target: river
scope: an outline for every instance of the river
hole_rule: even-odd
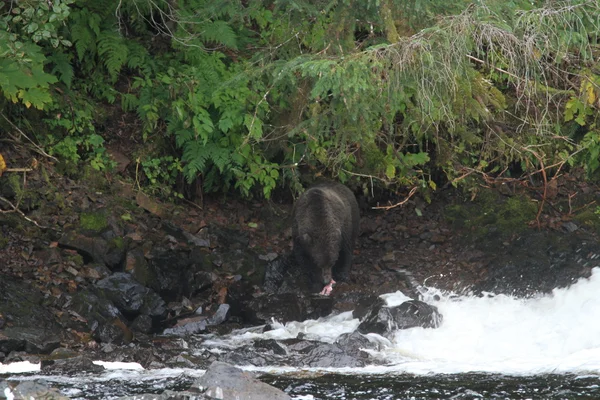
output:
[[[366,400],[413,399],[495,398],[510,399],[600,399],[600,268],[595,268],[590,279],[582,279],[568,288],[554,290],[552,294],[526,299],[491,294],[481,297],[441,292],[428,287],[423,300],[436,306],[445,318],[438,329],[415,328],[397,331],[391,338],[369,335],[370,339],[382,343],[381,351],[369,350],[372,356],[385,361],[385,366],[368,366],[361,368],[328,368],[324,369],[276,366],[243,368],[264,374],[262,379],[288,392],[296,399],[362,399]],[[203,371],[190,369],[141,370],[134,365],[134,369],[124,370],[119,365],[100,376],[80,378],[76,377],[42,377],[71,397],[84,399],[112,399],[122,395],[152,391],[159,392],[167,388],[183,389]],[[300,332],[309,338],[332,342],[341,334],[354,330],[358,324],[349,312],[317,321],[308,321],[273,325],[274,329],[265,333],[249,330],[236,332],[230,336],[203,341],[203,346],[228,349],[259,338],[280,339],[294,337]],[[0,366],[13,379],[36,379],[36,365]],[[395,305],[407,300],[402,293],[384,295],[389,305]],[[20,367],[31,372],[27,375],[10,373]]]

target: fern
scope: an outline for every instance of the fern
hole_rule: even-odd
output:
[[[70,62],[70,58],[67,54],[60,52],[56,52],[48,57],[48,60],[54,63],[54,66],[52,70],[52,74],[57,75],[64,84],[69,88],[70,88],[73,80],[74,74],[73,68]]]
[[[86,9],[82,9],[72,13],[71,40],[75,45],[75,47],[79,61],[83,61],[86,53],[96,54],[96,39],[100,34],[100,17],[98,14],[90,13],[90,11]]]
[[[221,44],[225,46],[233,49],[237,49],[237,35],[228,23],[225,21],[218,20],[209,22],[205,25],[202,34],[202,39],[206,42],[212,42]]]
[[[183,153],[182,161],[186,163],[184,167],[184,175],[189,183],[193,182],[197,177],[200,174],[205,170],[207,163],[211,157],[210,150],[210,146],[204,146],[198,139],[190,142],[186,143]]]
[[[99,38],[97,43],[99,56],[104,59],[104,64],[110,76],[113,83],[116,82],[119,72],[126,63],[129,52],[129,49],[126,43],[121,36],[114,32],[102,32],[102,34]]]

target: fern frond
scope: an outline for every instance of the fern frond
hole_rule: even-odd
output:
[[[118,74],[123,66],[124,66],[127,60],[129,49],[126,43],[121,36],[114,32],[108,32],[104,31],[98,40],[98,53],[99,57],[103,58],[103,62],[113,82],[116,82]]]
[[[207,162],[209,159],[210,155],[206,147],[198,140],[187,142],[184,148],[182,159],[182,161],[186,163],[184,167],[184,174],[187,181],[191,183],[195,178],[205,170]]]
[[[73,68],[70,62],[69,56],[62,52],[58,51],[48,56],[48,60],[54,63],[54,66],[52,70],[52,75],[57,75],[64,84],[70,89],[74,74]]]
[[[225,46],[233,49],[237,49],[237,35],[228,23],[225,21],[216,20],[218,21],[212,21],[206,24],[203,31],[202,35],[202,39],[206,42],[212,42],[221,44]]]
[[[130,40],[131,41],[127,41],[128,52],[127,65],[128,68],[136,70],[140,70],[146,74],[149,74],[153,68],[153,62],[149,55],[147,49],[138,43]]]

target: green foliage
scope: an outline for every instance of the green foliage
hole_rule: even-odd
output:
[[[158,158],[151,158],[141,162],[142,170],[149,182],[148,187],[151,193],[160,194],[169,199],[182,198],[182,194],[173,190],[172,187],[173,183],[181,173],[183,169],[181,165],[181,161],[171,156],[166,156]]]
[[[45,129],[38,139],[55,155],[73,165],[84,161],[100,171],[110,167],[104,146],[111,133],[102,110],[110,108],[134,113],[143,128],[126,133],[148,149],[140,163],[147,187],[170,197],[180,197],[175,184],[201,182],[206,192],[235,190],[245,196],[269,196],[277,185],[299,186],[301,170],[342,179],[373,179],[391,189],[414,185],[426,191],[437,187],[431,177],[441,170],[449,181],[471,169],[494,174],[513,162],[522,165],[525,172],[558,162],[584,166],[592,176],[599,168],[598,157],[600,150],[596,122],[599,81],[595,54],[600,30],[600,9],[594,2],[489,1],[483,4],[459,0],[443,1],[357,0],[216,2],[208,0],[157,2],[142,0],[31,0],[0,9],[0,91],[10,104],[11,114],[31,122],[37,115],[20,113],[23,106],[43,110]],[[563,133],[576,130],[578,136]]]

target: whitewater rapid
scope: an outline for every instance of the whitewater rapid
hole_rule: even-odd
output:
[[[397,331],[389,340],[379,338],[384,347],[379,351],[368,351],[373,355],[385,361],[387,365],[348,369],[327,369],[332,371],[362,373],[390,373],[439,374],[475,372],[497,373],[509,375],[530,375],[550,373],[600,374],[600,268],[594,268],[590,279],[582,279],[567,288],[556,289],[550,294],[527,299],[521,299],[505,295],[469,296],[459,296],[453,293],[444,293],[432,288],[428,289],[423,300],[437,307],[444,317],[442,325],[436,329],[415,328]],[[330,342],[340,335],[353,329],[358,323],[348,312],[332,318],[281,325],[274,331],[250,336],[278,339],[292,336],[302,331],[315,340],[319,338],[318,331],[328,332],[320,339]],[[395,293],[382,296],[389,305],[397,305],[408,299],[402,293]]]
[[[590,279],[582,279],[567,288],[556,289],[550,294],[528,299],[521,299],[505,295],[461,296],[429,288],[424,295],[424,301],[437,307],[444,317],[443,322],[438,329],[415,328],[398,331],[387,339],[371,333],[368,337],[382,344],[379,351],[369,350],[370,354],[385,362],[386,366],[370,366],[362,368],[316,368],[242,367],[246,369],[272,372],[309,371],[327,371],[344,373],[371,374],[383,373],[442,374],[474,372],[496,373],[510,375],[530,375],[550,373],[567,373],[600,375],[600,268],[594,268]],[[360,322],[349,312],[326,318],[284,324],[272,323],[273,330],[262,333],[256,329],[240,331],[230,336],[203,342],[208,347],[238,347],[257,339],[280,339],[295,338],[301,332],[305,338],[333,343],[340,335],[355,330]],[[19,363],[13,365],[0,365],[0,373],[14,373],[39,369],[39,365]],[[389,305],[398,305],[409,298],[399,292],[382,296]],[[115,366],[120,369],[126,366]]]

